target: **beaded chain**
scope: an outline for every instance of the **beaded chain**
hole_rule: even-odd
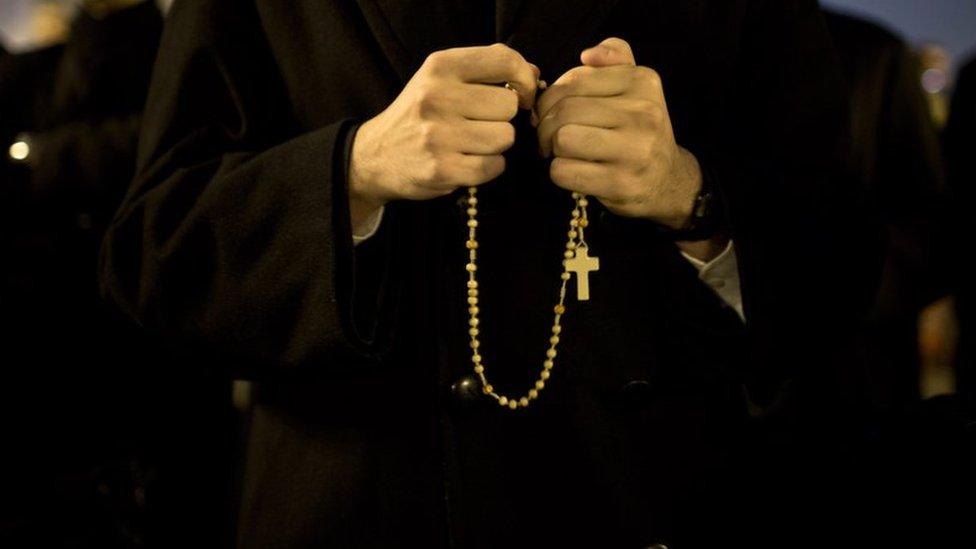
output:
[[[562,328],[560,323],[565,310],[566,285],[571,277],[570,261],[579,256],[585,258],[588,247],[583,232],[588,225],[587,209],[588,201],[584,195],[577,193],[572,194],[575,203],[569,225],[568,238],[564,255],[558,303],[553,307],[554,317],[549,344],[543,366],[533,388],[529,389],[525,395],[518,398],[505,396],[496,392],[486,377],[485,367],[480,350],[481,344],[479,338],[479,283],[476,276],[478,243],[477,238],[477,189],[470,186],[467,200],[468,230],[468,238],[466,245],[469,252],[469,261],[466,265],[468,276],[467,283],[470,343],[474,371],[480,380],[483,393],[495,399],[499,405],[513,410],[528,407],[531,401],[537,399],[551,375]]]

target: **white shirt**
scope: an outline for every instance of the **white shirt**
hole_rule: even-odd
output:
[[[707,263],[681,251],[682,256],[698,270],[699,278],[715,292],[722,300],[736,311],[741,319],[745,321],[734,243],[730,240],[725,249],[717,256]],[[353,233],[354,246],[374,236],[380,226],[385,208],[380,207],[371,218],[365,221],[362,228],[354,228]]]

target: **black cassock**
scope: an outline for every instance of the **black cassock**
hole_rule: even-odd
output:
[[[815,2],[507,1],[492,5],[389,0],[261,2],[177,1],[170,16],[148,104],[136,179],[104,242],[101,272],[104,292],[143,325],[206,352],[259,385],[247,447],[238,531],[241,547],[412,546],[694,546],[773,538],[774,525],[815,525],[804,537],[835,527],[847,493],[809,515],[795,505],[823,494],[812,489],[835,476],[833,444],[857,394],[839,353],[859,313],[870,302],[878,255],[874,231],[840,165],[846,129],[843,89]],[[471,373],[465,297],[465,214],[458,195],[430,201],[390,203],[378,235],[353,248],[344,182],[350,131],[389,105],[430,52],[450,47],[505,41],[538,66],[549,82],[579,63],[579,52],[611,35],[628,40],[639,63],[660,71],[678,141],[694,152],[723,191],[740,265],[748,328],[698,278],[694,269],[650,222],[618,218],[593,202],[588,240],[602,267],[591,279],[591,301],[569,300],[556,369],[542,396],[526,410],[509,411],[457,383]],[[571,198],[548,181],[548,162],[537,155],[534,131],[524,110],[516,118],[517,138],[502,176],[479,192],[482,353],[497,391],[520,394],[533,380],[547,348]]]

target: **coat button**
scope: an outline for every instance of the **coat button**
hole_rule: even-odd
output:
[[[451,387],[452,399],[455,405],[461,408],[470,408],[482,400],[482,396],[480,380],[472,375],[463,377],[454,382]]]

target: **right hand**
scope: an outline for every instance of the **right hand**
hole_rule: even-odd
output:
[[[388,201],[400,199],[427,200],[448,194],[460,187],[478,185],[496,178],[504,171],[505,163],[502,153],[514,144],[515,130],[511,122],[520,108],[532,109],[540,70],[507,45],[497,43],[487,46],[450,48],[430,54],[399,95],[385,110],[359,127],[352,144],[349,175],[349,192],[354,226]],[[498,84],[508,82],[516,89],[516,93]]]

